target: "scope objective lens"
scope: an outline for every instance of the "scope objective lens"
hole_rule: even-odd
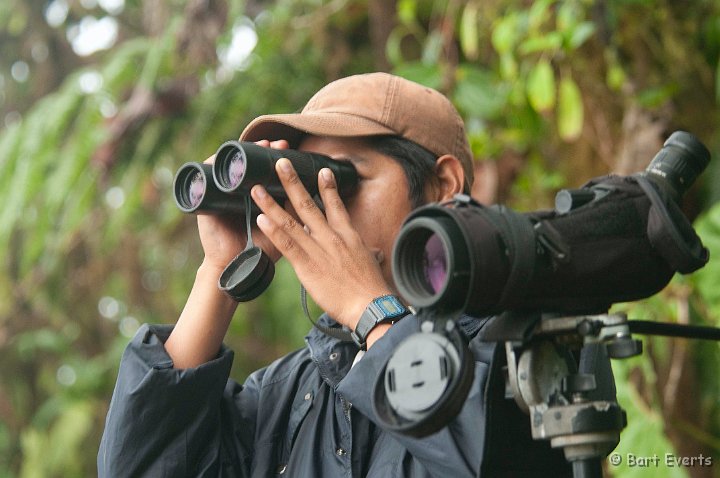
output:
[[[424,251],[423,260],[425,280],[429,290],[436,294],[443,288],[447,280],[447,276],[448,272],[447,267],[448,260],[446,250],[439,236],[434,232],[427,240],[424,246]]]

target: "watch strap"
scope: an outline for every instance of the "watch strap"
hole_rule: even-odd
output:
[[[409,313],[409,310],[400,302],[398,298],[392,295],[385,295],[373,299],[368,305],[362,314],[355,328],[351,333],[352,340],[362,349],[366,349],[367,343],[367,338],[371,331],[378,325],[384,323],[393,322],[403,317]]]

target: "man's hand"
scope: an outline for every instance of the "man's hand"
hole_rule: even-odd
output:
[[[392,292],[374,255],[365,245],[352,224],[351,219],[338,193],[336,183],[331,171],[325,168],[320,171],[318,180],[320,195],[325,207],[325,216],[317,206],[301,182],[288,159],[279,159],[276,164],[276,170],[291,203],[301,223],[275,201],[262,186],[258,185],[251,190],[253,198],[263,212],[257,219],[258,226],[279,252],[289,260],[301,282],[318,305],[338,322],[353,329],[368,303],[374,298]]]
[[[244,215],[230,215],[199,214],[197,217],[199,234],[205,255],[204,266],[222,271],[232,259],[244,249],[247,243],[246,219]],[[280,258],[281,254],[253,223],[252,230],[252,236],[254,244],[259,247],[275,262]],[[271,142],[264,140],[256,143],[260,146],[278,149],[288,149],[288,143],[284,140]],[[204,161],[208,164],[214,164],[215,155]],[[238,196],[238,201],[245,200]]]
[[[222,271],[233,258],[246,247],[247,239],[245,215],[232,216],[199,214],[197,218],[200,237],[205,254],[205,258],[197,273],[195,281],[185,306],[171,334],[165,344],[165,348],[172,359],[175,368],[185,368],[196,367],[216,357],[237,306],[237,302],[218,289],[218,280]],[[253,242],[260,247],[274,260],[278,259],[280,254],[270,241],[255,227],[253,227]],[[287,141],[261,141],[256,143],[263,147],[287,148]],[[215,158],[211,157],[205,162],[212,163]]]

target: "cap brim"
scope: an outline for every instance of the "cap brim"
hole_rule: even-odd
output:
[[[252,121],[244,130],[239,139],[243,141],[251,141],[268,140],[272,141],[284,139],[288,141],[291,147],[296,147],[304,135],[309,135],[329,137],[359,137],[383,135],[397,135],[398,133],[385,126],[366,118],[345,113],[306,113],[302,114],[282,114],[261,116]]]

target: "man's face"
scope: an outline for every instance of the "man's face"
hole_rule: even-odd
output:
[[[353,226],[357,230],[365,245],[381,259],[381,267],[385,280],[394,287],[391,270],[391,254],[394,241],[405,218],[412,210],[406,176],[403,169],[397,161],[372,149],[361,139],[348,139],[308,136],[300,143],[299,150],[323,154],[340,161],[350,161],[357,170],[359,180],[355,194],[344,200]]]

